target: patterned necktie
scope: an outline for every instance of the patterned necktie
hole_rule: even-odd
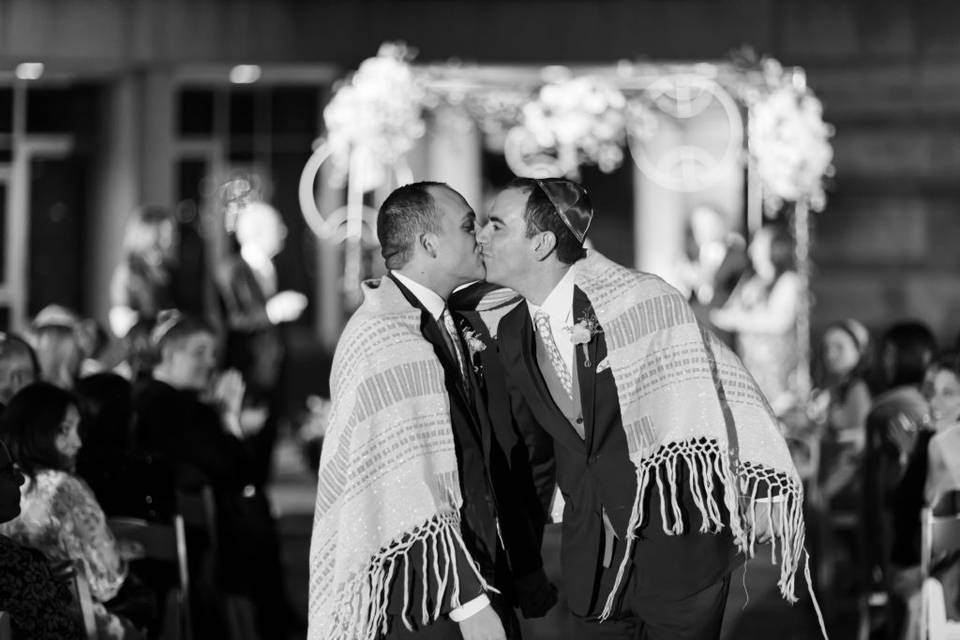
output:
[[[457,330],[449,310],[446,307],[441,314],[442,323],[445,329],[447,346],[453,353],[457,361],[461,376],[461,382],[466,386],[469,382],[465,359]]]
[[[552,365],[556,372],[567,394],[572,397],[572,376],[554,340],[550,323],[550,319],[548,314],[539,310],[535,312],[535,324],[538,332],[543,342]]]

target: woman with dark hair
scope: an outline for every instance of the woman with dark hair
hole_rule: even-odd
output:
[[[245,388],[238,372],[228,371],[215,378],[216,344],[212,330],[201,320],[173,312],[160,315],[153,337],[161,358],[153,371],[153,378],[140,384],[135,391],[136,439],[143,451],[169,463],[177,487],[185,491],[197,490],[201,485],[209,485],[214,491],[218,531],[227,532],[217,540],[217,585],[223,592],[244,596],[255,602],[260,637],[285,637],[284,630],[290,622],[284,591],[279,554],[279,543],[268,503],[255,471],[255,449],[251,440],[255,434],[246,432],[240,421],[240,412]]]
[[[863,558],[861,579],[866,590],[889,592],[893,595],[910,591],[902,586],[905,573],[896,568],[912,566],[918,562],[919,551],[912,551],[912,540],[919,530],[919,519],[926,462],[926,449],[931,435],[928,403],[921,390],[926,370],[937,349],[932,331],[920,322],[905,322],[893,325],[880,340],[879,361],[882,393],[875,397],[866,425],[867,436],[862,473],[863,495],[860,518],[863,529]],[[901,628],[905,615],[904,598],[890,597],[891,628]]]
[[[77,399],[70,393],[49,383],[36,383],[25,388],[13,397],[0,421],[0,433],[27,479],[22,488],[21,513],[17,518],[0,526],[0,532],[23,544],[37,548],[53,560],[82,562],[94,602],[96,621],[101,638],[122,639],[143,637],[128,621],[109,612],[105,605],[119,593],[127,575],[127,567],[117,543],[107,525],[104,513],[89,487],[73,473],[76,457],[81,445],[79,430],[80,416]]]
[[[953,490],[960,490],[960,353],[954,352],[948,357],[942,358],[931,367],[927,379],[932,421],[936,434],[930,441],[928,452],[928,470],[925,491],[926,503],[933,505],[941,495]]]
[[[13,637],[37,640],[78,640],[83,636],[79,616],[75,616],[67,579],[56,577],[47,558],[37,550],[20,544],[5,535],[0,535],[0,610],[10,613]],[[0,523],[6,523],[20,516],[21,487],[26,480],[1,439],[0,442]]]
[[[781,414],[796,403],[795,376],[799,357],[796,330],[796,323],[802,286],[793,264],[793,241],[786,229],[779,225],[771,225],[762,228],[755,233],[748,250],[753,272],[738,285],[723,308],[714,310],[710,315],[712,321],[718,328],[736,333],[737,352],[776,413]]]

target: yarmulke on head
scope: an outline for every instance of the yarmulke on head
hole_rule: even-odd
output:
[[[545,194],[556,209],[557,213],[567,227],[581,243],[584,242],[594,214],[593,207],[589,195],[583,186],[571,180],[564,178],[535,179],[536,184]]]

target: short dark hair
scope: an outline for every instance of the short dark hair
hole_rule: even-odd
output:
[[[37,472],[46,469],[69,471],[69,463],[57,449],[55,442],[68,406],[74,406],[79,410],[79,402],[73,394],[55,385],[45,382],[38,382],[25,387],[13,396],[0,419],[0,434],[10,450],[11,454],[26,475],[35,480]]]
[[[30,345],[22,338],[19,335],[0,332],[0,367],[11,360],[20,359],[27,361],[32,366],[35,377],[39,377],[40,373],[40,368],[36,353]]]
[[[381,247],[381,252],[387,268],[392,270],[401,268],[407,264],[412,257],[414,244],[421,233],[439,233],[441,221],[439,210],[429,188],[434,187],[451,188],[443,182],[422,181],[399,187],[390,194],[380,208],[377,220],[377,234]]]
[[[951,373],[960,380],[960,352],[954,350],[950,350],[940,353],[929,366],[929,370],[936,371],[947,371]]]
[[[508,184],[507,189],[516,189],[528,194],[524,215],[527,237],[531,237],[537,233],[548,231],[554,234],[556,241],[556,257],[565,264],[572,264],[586,256],[583,245],[566,225],[554,205],[535,179],[520,177],[514,179]],[[584,193],[582,197],[587,199],[582,205],[591,208],[589,196]]]
[[[913,385],[919,385],[923,382],[927,368],[937,350],[936,340],[933,333],[928,326],[920,322],[902,322],[894,325],[885,333],[881,344],[885,349],[888,345],[894,349],[894,368],[892,379],[888,381],[892,386]]]

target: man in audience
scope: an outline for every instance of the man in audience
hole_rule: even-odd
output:
[[[0,333],[0,413],[19,390],[35,381],[39,376],[39,367],[36,356],[32,348],[21,338],[12,334]]]

